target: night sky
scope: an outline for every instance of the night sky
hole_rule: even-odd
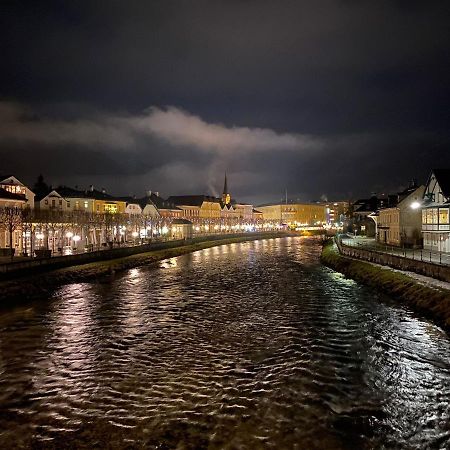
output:
[[[96,1],[3,1],[0,5],[0,170],[32,184],[41,172],[48,183],[103,187],[110,193],[143,195],[146,190],[158,191],[164,196],[182,194],[220,194],[226,169],[232,195],[238,199],[257,203],[279,200],[287,189],[290,197],[311,200],[326,197],[334,201],[399,190],[413,177],[424,183],[431,167],[450,167],[450,63],[450,7],[448,1],[328,0],[300,1],[226,0]]]

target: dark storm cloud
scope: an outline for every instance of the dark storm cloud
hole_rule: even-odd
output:
[[[38,152],[40,167],[58,177],[97,179],[109,186],[118,181],[123,189],[143,190],[149,187],[174,193],[216,188],[223,170],[227,167],[239,196],[277,197],[286,187],[295,195],[307,197],[357,195],[374,190],[393,189],[413,176],[423,179],[432,165],[450,166],[449,132],[449,9],[445,1],[239,1],[162,1],[148,2],[120,1],[58,2],[2,2],[0,20],[3,45],[0,97],[12,101],[9,106],[26,105],[38,125],[22,122],[13,137],[14,126],[3,127],[0,148],[3,164],[12,158],[6,153],[22,147],[31,161]],[[64,164],[64,147],[77,156],[72,164]],[[81,163],[91,154],[95,164]]]

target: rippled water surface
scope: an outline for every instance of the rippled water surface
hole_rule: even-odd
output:
[[[226,449],[403,448],[450,448],[450,340],[439,328],[384,297],[319,265],[320,246],[314,241],[295,237],[221,246],[161,262],[159,267],[140,268],[93,283],[67,285],[41,301],[0,311],[0,447],[69,448],[133,448]]]

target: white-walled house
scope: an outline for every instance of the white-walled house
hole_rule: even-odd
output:
[[[11,236],[8,229],[9,221],[5,215],[4,219],[0,214],[0,255],[3,256],[6,254],[2,249],[16,249],[17,252],[22,250],[22,231],[21,227],[17,227],[13,231]],[[6,208],[10,210],[15,210],[15,208],[22,209],[28,207],[28,203],[24,194],[11,192],[0,187],[0,208]]]
[[[27,206],[33,209],[34,207],[34,203],[35,195],[33,191],[32,191],[13,175],[0,175],[0,188],[1,188],[11,193],[15,194],[24,195],[27,201]]]
[[[36,208],[42,210],[62,211],[63,212],[72,210],[70,200],[65,198],[56,190],[51,190],[48,194],[42,197],[36,197]]]
[[[433,169],[426,184],[423,198],[422,213],[422,225],[423,243],[424,249],[446,252],[450,252],[450,216],[449,212],[450,206],[450,169]]]

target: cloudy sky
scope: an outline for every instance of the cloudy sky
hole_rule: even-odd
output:
[[[111,193],[140,195],[150,189],[167,195],[221,192],[225,169],[234,198],[259,203],[281,199],[287,189],[290,197],[304,200],[352,198],[400,189],[413,177],[424,182],[431,167],[450,167],[450,57],[450,9],[447,1],[354,0],[276,1],[255,0],[67,1],[4,1],[0,4],[0,173],[13,173],[31,185],[41,172],[49,183],[104,187]]]

